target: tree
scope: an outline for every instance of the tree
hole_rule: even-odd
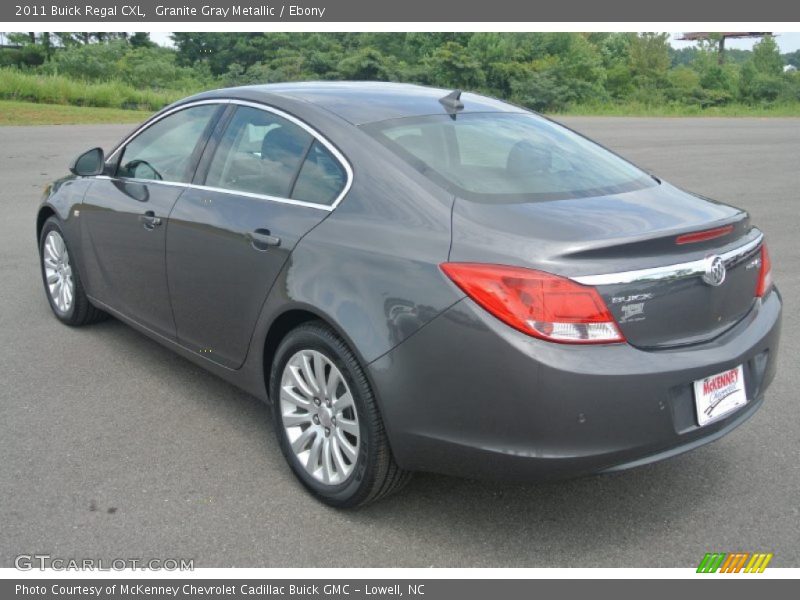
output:
[[[469,55],[465,47],[455,41],[448,41],[434,50],[431,55],[424,59],[424,63],[428,69],[429,83],[448,88],[479,88],[485,83],[485,75],[479,61]]]
[[[643,33],[631,38],[629,44],[629,63],[633,76],[641,82],[649,84],[659,84],[664,82],[670,63],[668,33]]]
[[[777,44],[773,36],[767,35],[759,42],[754,45],[752,55],[752,62],[758,72],[765,75],[781,76],[783,69],[783,61]]]
[[[128,41],[133,48],[151,48],[157,46],[150,38],[150,34],[146,32],[136,32],[128,38]]]

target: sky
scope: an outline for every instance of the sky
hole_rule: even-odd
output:
[[[789,33],[780,33],[776,34],[776,40],[782,53],[793,52],[800,49],[800,32],[793,32]],[[759,40],[758,39],[730,39],[726,41],[726,48],[742,49],[749,50]],[[161,45],[172,45],[169,32],[151,32],[151,39],[155,42]],[[687,42],[679,41],[675,38],[680,37],[681,33],[672,33],[670,43],[675,48],[681,48],[694,45],[694,42]]]
[[[796,32],[788,32],[786,33],[775,33],[775,39],[780,49],[781,53],[793,52],[800,49],[800,33]],[[745,38],[741,39],[727,39],[725,45],[726,48],[750,50],[759,38]],[[675,39],[681,35],[680,33],[672,33],[670,42],[673,48],[678,49],[695,45],[694,42],[679,41]]]

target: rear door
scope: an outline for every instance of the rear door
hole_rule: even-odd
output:
[[[192,177],[205,141],[222,106],[218,104],[203,104],[185,108],[164,116],[142,130],[110,157],[106,176],[96,178],[87,191],[81,209],[83,244],[89,288],[94,297],[136,321],[167,337],[175,338],[175,328],[169,301],[165,264],[166,223],[170,211]]]
[[[270,288],[298,240],[326,217],[348,184],[348,174],[338,153],[300,121],[272,109],[233,103],[220,124],[202,159],[193,185],[181,196],[171,214],[167,242],[167,268],[178,339],[183,345],[212,360],[236,369],[245,359],[256,321]]]

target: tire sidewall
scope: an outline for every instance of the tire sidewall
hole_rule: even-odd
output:
[[[274,427],[284,456],[295,474],[309,490],[327,503],[336,506],[348,506],[356,504],[369,491],[373,474],[375,457],[374,440],[375,436],[371,429],[367,416],[366,398],[372,396],[365,377],[362,385],[352,373],[353,368],[361,370],[360,364],[350,365],[352,358],[342,353],[335,342],[339,341],[322,326],[302,326],[287,335],[277,350],[270,373],[270,394]],[[307,472],[292,450],[283,425],[279,390],[284,369],[290,358],[300,350],[315,350],[322,353],[335,364],[344,377],[352,395],[358,416],[360,439],[359,452],[354,470],[346,481],[337,485],[327,485],[317,480]]]
[[[80,283],[78,278],[77,267],[74,261],[75,257],[68,243],[65,235],[59,223],[54,217],[50,217],[46,221],[42,229],[39,241],[40,269],[41,274],[46,296],[52,310],[56,317],[64,323],[71,323],[74,317],[78,300],[79,287]],[[69,265],[72,271],[73,287],[73,300],[68,310],[64,311],[59,310],[54,301],[50,292],[44,265],[44,244],[48,234],[53,231],[57,232],[64,242],[69,258]]]

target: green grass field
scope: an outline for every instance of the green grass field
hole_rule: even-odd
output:
[[[143,121],[153,113],[148,111],[107,108],[83,107],[76,106],[0,100],[0,126],[15,125],[46,125],[79,124],[130,123],[135,123]]]
[[[5,100],[0,100],[0,126],[15,125],[103,124],[108,123],[135,123],[142,122],[151,115],[153,111],[95,107]],[[637,105],[595,105],[573,107],[567,111],[551,116],[607,116],[630,117],[800,117],[800,105],[774,106],[763,109],[740,105],[733,105],[702,110],[689,107],[648,107]]]
[[[48,104],[56,104],[137,110],[157,110],[174,101],[192,94],[198,89],[182,89],[170,90],[143,88],[138,88],[116,80],[101,82],[86,82],[62,76],[29,73],[10,68],[0,68],[0,99]]]
[[[605,104],[574,106],[559,114],[573,116],[607,116],[630,117],[800,117],[800,103],[784,104],[777,104],[766,106],[752,106],[741,104],[732,104],[716,107],[701,108],[697,106],[670,105],[654,106],[649,106],[642,104],[625,103],[621,104]]]

